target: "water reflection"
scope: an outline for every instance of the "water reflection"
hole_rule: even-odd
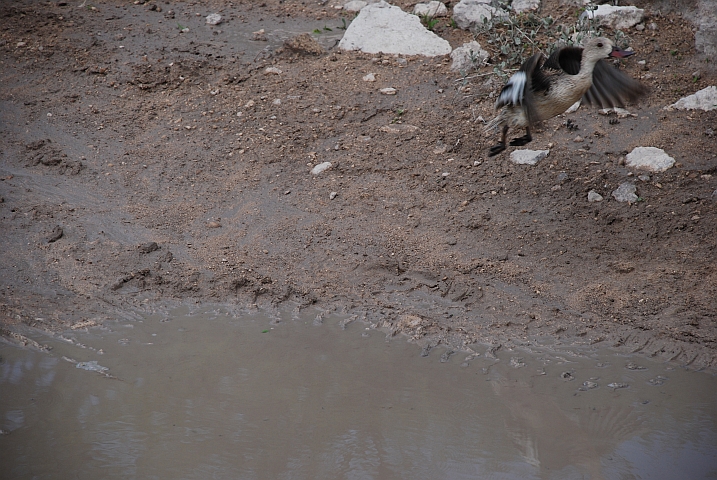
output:
[[[717,474],[716,378],[703,373],[688,372],[642,359],[614,357],[587,351],[583,356],[497,352],[497,358],[474,357],[467,368],[459,367],[466,355],[454,355],[448,363],[438,362],[439,353],[420,359],[420,349],[398,338],[387,343],[380,332],[372,331],[367,339],[363,324],[353,323],[344,332],[327,318],[321,327],[312,326],[312,316],[302,319],[199,314],[172,316],[170,322],[151,317],[137,323],[112,325],[109,332],[72,333],[89,348],[80,349],[67,342],[56,342],[50,354],[0,346],[0,428],[9,435],[0,436],[0,473],[3,478],[65,478],[57,472],[75,472],[78,478],[284,478],[289,479],[340,478],[502,478],[556,479],[567,478],[708,478]],[[83,361],[98,360],[97,349],[105,351],[100,363],[110,369],[111,377],[77,369],[62,356]],[[606,385],[621,383],[630,387],[615,389]]]

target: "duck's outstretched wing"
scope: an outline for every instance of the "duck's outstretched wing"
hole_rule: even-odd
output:
[[[562,47],[553,52],[543,66],[543,69],[547,69],[561,71],[571,75],[575,75],[579,73],[581,65],[583,48],[577,47]]]
[[[504,106],[516,106],[521,107],[529,123],[532,124],[538,118],[536,110],[533,92],[535,85],[535,80],[542,81],[540,74],[540,62],[542,55],[538,53],[531,57],[522,64],[518,72],[512,75],[501,91],[495,106],[498,109]]]
[[[638,81],[630,77],[622,71],[612,66],[605,60],[600,60],[595,66],[593,73],[593,80],[591,88],[587,91],[583,97],[584,102],[604,108],[624,107],[628,103],[634,102],[644,95],[648,93],[648,89]]]

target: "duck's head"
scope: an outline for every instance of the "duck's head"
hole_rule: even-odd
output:
[[[603,37],[597,37],[589,40],[584,48],[584,55],[596,62],[604,58],[610,57],[623,58],[631,55],[636,52],[631,51],[627,51],[615,46],[611,40]]]

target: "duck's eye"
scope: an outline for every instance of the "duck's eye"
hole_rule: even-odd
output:
[[[602,48],[603,47],[603,43],[598,43],[597,46],[598,48]]]

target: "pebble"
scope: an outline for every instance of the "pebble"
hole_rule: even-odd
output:
[[[331,192],[329,196],[330,200],[331,200],[335,199],[338,194],[337,192]]]
[[[627,388],[629,385],[625,383],[616,382],[606,385],[610,388],[616,389]]]
[[[584,138],[578,135],[573,140],[573,142],[577,143],[581,143],[584,142]]]
[[[376,81],[375,74],[373,73],[369,73],[363,77],[363,81],[368,82],[374,82]]]
[[[588,201],[592,203],[595,202],[600,202],[603,200],[603,196],[594,190],[590,190],[588,193],[587,197]]]
[[[617,189],[612,192],[612,196],[619,202],[624,202],[633,203],[637,201],[638,197],[635,192],[636,192],[636,187],[633,183],[625,182],[620,185]]]
[[[330,162],[323,162],[313,167],[310,174],[317,175],[323,172],[332,167],[332,163]]]
[[[536,165],[538,161],[548,156],[550,150],[532,150],[525,149],[521,150],[515,150],[511,153],[510,158],[511,162],[518,164],[527,165]]]
[[[276,75],[280,75],[282,72],[283,71],[276,67],[267,67],[264,72],[267,75],[275,74]]]
[[[220,15],[216,13],[212,13],[206,17],[206,23],[210,25],[217,25],[221,23],[222,19],[221,15]]]
[[[60,239],[63,235],[64,233],[62,228],[58,224],[53,230],[47,238],[47,243],[53,243]]]
[[[272,104],[275,105],[281,105],[281,100],[277,98],[278,99],[273,100]]]
[[[650,181],[651,177],[650,176],[646,174],[643,174],[638,176],[638,179],[644,182],[646,182]]]
[[[222,226],[219,222],[215,221],[211,221],[207,223],[207,227],[210,228],[219,228]]]
[[[394,95],[398,92],[397,91],[395,88],[391,87],[387,87],[379,90],[381,94],[388,95]]]

